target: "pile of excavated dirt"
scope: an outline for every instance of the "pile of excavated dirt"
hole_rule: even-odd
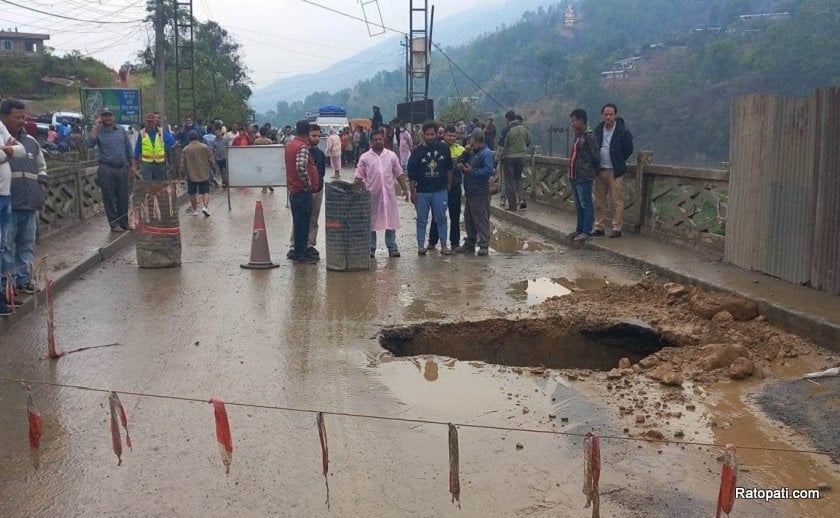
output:
[[[568,323],[575,322],[579,325],[597,327],[625,320],[640,320],[654,326],[671,345],[632,364],[616,365],[607,377],[616,380],[631,373],[641,373],[666,385],[680,386],[685,379],[708,384],[723,379],[741,379],[767,376],[770,362],[780,362],[787,358],[804,358],[816,368],[827,368],[838,364],[838,357],[798,336],[784,331],[768,323],[754,303],[730,294],[706,292],[698,288],[671,283],[659,285],[643,281],[635,285],[623,286],[609,286],[599,290],[575,292],[567,296],[549,299],[537,307],[537,312],[545,316],[562,314]]]

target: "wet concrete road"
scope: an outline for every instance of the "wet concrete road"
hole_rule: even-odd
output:
[[[323,266],[291,265],[284,259],[290,224],[282,189],[270,196],[253,189],[234,191],[234,211],[228,212],[217,194],[211,218],[182,217],[183,265],[176,269],[142,270],[136,267],[133,248],[108,262],[57,296],[55,314],[59,349],[117,343],[121,345],[71,354],[55,362],[44,361],[46,338],[43,307],[1,338],[0,375],[113,389],[342,412],[581,432],[597,427],[602,433],[622,434],[601,404],[556,379],[517,374],[510,369],[433,357],[395,359],[383,353],[374,337],[382,325],[434,320],[478,319],[524,310],[534,299],[517,294],[517,283],[530,279],[605,279],[613,283],[636,282],[643,272],[590,253],[540,245],[539,240],[507,237],[500,227],[491,257],[416,257],[410,206],[403,206],[403,229],[397,234],[404,257],[390,260],[379,250],[375,271],[360,273],[327,272]],[[578,438],[472,429],[460,429],[462,510],[449,502],[446,427],[328,416],[331,509],[327,511],[315,415],[228,406],[234,442],[233,464],[227,477],[219,459],[210,404],[123,396],[135,445],[118,468],[111,448],[106,394],[34,385],[33,394],[45,422],[40,471],[33,471],[27,449],[24,390],[17,384],[0,381],[0,516],[589,516],[582,493],[582,442]],[[603,516],[708,516],[713,513],[719,469],[711,452],[604,440],[601,483]],[[238,265],[248,258],[254,202],[263,198],[272,256],[282,267],[271,271],[243,271]],[[755,516],[774,516],[770,509],[748,503],[741,508]],[[549,413],[569,422],[550,424]]]

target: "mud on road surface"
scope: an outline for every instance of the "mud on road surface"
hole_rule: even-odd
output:
[[[613,426],[618,426],[626,437],[656,441],[733,443],[761,448],[818,450],[840,454],[840,425],[839,421],[837,379],[778,381],[813,370],[821,370],[838,364],[838,356],[768,323],[755,304],[731,295],[712,293],[671,283],[657,284],[644,280],[632,286],[582,282],[579,287],[565,279],[526,280],[512,287],[518,294],[535,286],[540,296],[558,290],[562,296],[541,296],[546,300],[524,315],[467,322],[426,323],[384,328],[379,338],[381,345],[396,356],[437,355],[510,366],[513,373],[550,378],[559,373],[568,383],[616,410]],[[741,481],[750,480],[754,471],[756,487],[825,488],[837,485],[838,469],[829,456],[743,449],[739,454],[744,466]],[[833,496],[826,492],[822,500],[779,504],[787,516],[822,516],[832,505]],[[760,407],[751,402],[759,396]]]
[[[759,320],[733,321],[743,314],[736,304],[712,321],[691,312],[691,293],[669,295],[666,288],[647,284],[645,272],[604,254],[547,245],[528,233],[500,225],[489,258],[413,254],[413,230],[405,227],[397,235],[404,257],[390,260],[380,249],[369,272],[347,274],[284,262],[290,223],[282,192],[260,196],[259,190],[234,189],[232,211],[214,210],[211,218],[185,218],[182,222],[183,261],[180,269],[138,270],[132,249],[111,259],[56,295],[56,334],[60,349],[121,343],[66,356],[54,362],[45,361],[45,310],[41,306],[1,338],[0,374],[58,383],[279,406],[487,426],[460,429],[461,510],[449,501],[446,426],[328,415],[331,509],[326,508],[318,435],[313,415],[228,405],[234,452],[229,476],[220,463],[210,404],[122,395],[134,445],[118,468],[111,447],[106,394],[50,386],[33,386],[33,395],[44,420],[40,470],[34,471],[29,460],[24,389],[17,383],[0,383],[0,516],[349,516],[589,516],[583,508],[581,435],[591,430],[619,438],[602,440],[601,515],[616,517],[708,517],[713,512],[720,476],[717,449],[647,441],[656,436],[706,442],[754,443],[785,448],[808,440],[768,420],[743,394],[758,391],[772,377],[789,378],[833,363],[833,359]],[[815,456],[741,453],[744,485],[806,487],[836,480],[836,469]],[[263,201],[271,249],[281,267],[270,272],[249,272],[238,267],[247,257],[256,199]],[[737,501],[736,512],[744,516],[829,516],[834,492],[815,503]],[[424,348],[386,351],[376,339],[383,327],[416,325],[429,331]],[[755,363],[752,377],[730,381],[731,364],[744,355]],[[721,351],[715,369],[701,366],[704,345],[743,346]],[[577,347],[578,354],[557,354],[546,338],[552,335]],[[494,356],[467,340],[472,336],[503,345]],[[639,341],[637,354],[620,349],[630,332]],[[498,427],[573,433],[565,436],[502,430]],[[664,364],[670,386],[649,378]],[[413,221],[413,207],[400,203],[404,222]],[[512,335],[532,332],[530,341],[517,344]],[[778,345],[762,358],[761,340]],[[488,336],[481,322],[496,322]],[[542,299],[565,294],[535,308]],[[532,317],[543,322],[529,329]],[[742,375],[749,366],[738,360]]]

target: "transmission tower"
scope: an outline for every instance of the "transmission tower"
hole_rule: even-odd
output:
[[[407,51],[408,55],[406,75],[407,93],[407,101],[411,107],[411,122],[423,121],[433,116],[428,105],[429,77],[431,62],[431,48],[432,26],[434,14],[434,6],[429,13],[428,0],[410,0],[408,46]]]
[[[178,125],[183,123],[182,115],[188,114],[195,118],[195,70],[193,0],[174,0],[175,58],[176,69],[175,73],[176,89],[176,115]]]

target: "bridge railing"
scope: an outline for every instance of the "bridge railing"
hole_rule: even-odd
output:
[[[101,193],[96,183],[96,173],[97,169],[95,160],[75,163],[53,169],[48,170],[48,191],[46,200],[39,216],[39,235],[44,236],[82,221],[103,210]]]
[[[705,169],[656,164],[652,163],[653,152],[640,150],[636,156],[636,163],[629,166],[623,182],[625,201],[624,218],[625,226],[647,235],[709,251],[717,255],[722,255],[725,241],[728,198],[729,168]],[[524,185],[530,199],[565,209],[574,210],[574,203],[569,176],[569,160],[565,158],[541,156],[537,147],[534,151],[524,174]]]

